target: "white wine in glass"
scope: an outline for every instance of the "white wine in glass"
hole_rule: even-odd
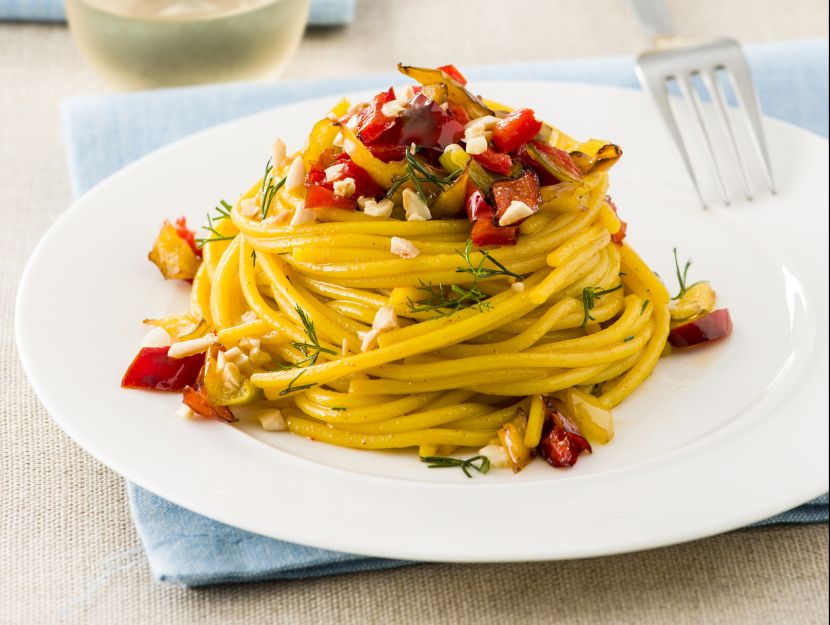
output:
[[[136,89],[215,82],[271,78],[277,76],[299,43],[308,17],[309,0],[66,0],[66,7],[70,28],[74,39],[84,57],[118,88]]]

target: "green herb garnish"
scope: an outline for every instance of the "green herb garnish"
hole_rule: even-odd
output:
[[[673,300],[677,300],[683,297],[687,291],[696,285],[701,283],[702,281],[695,282],[687,285],[687,276],[689,268],[693,263],[692,259],[688,259],[685,264],[684,269],[681,271],[676,248],[673,248],[674,257],[676,269],[676,273],[680,289],[677,295],[672,298]]]
[[[486,456],[478,455],[465,459],[450,457],[432,456],[422,457],[420,461],[428,463],[428,468],[441,468],[460,467],[464,473],[469,478],[473,478],[469,470],[471,468],[482,474],[488,473],[490,466],[490,461]]]
[[[462,173],[463,169],[458,169],[443,177],[438,176],[431,172],[419,161],[415,157],[414,153],[408,148],[405,154],[406,161],[405,166],[407,173],[395,179],[392,185],[385,196],[390,199],[401,185],[408,181],[412,182],[415,188],[416,192],[424,203],[428,203],[428,198],[422,186],[425,183],[432,183],[442,189],[452,184],[458,177]]]
[[[623,288],[623,284],[618,284],[617,286],[603,290],[598,287],[587,287],[582,290],[582,300],[584,311],[584,315],[582,324],[583,328],[587,324],[589,320],[595,320],[595,319],[590,312],[595,306],[596,300],[603,296],[614,292]]]
[[[429,297],[418,302],[408,301],[408,306],[412,312],[427,312],[439,310],[444,315],[449,315],[463,308],[477,306],[481,312],[491,306],[484,300],[489,296],[478,288],[480,280],[496,276],[512,277],[519,280],[524,280],[523,276],[509,270],[500,262],[494,258],[485,250],[479,250],[482,255],[480,262],[474,264],[471,258],[473,247],[472,240],[468,239],[463,252],[457,252],[466,262],[466,267],[456,267],[456,272],[470,274],[473,278],[473,283],[469,288],[454,284],[447,287],[440,285],[436,287],[429,283],[420,282],[419,289],[427,292]],[[489,260],[496,268],[484,267]]]
[[[224,235],[217,231],[214,225],[214,222],[230,218],[232,206],[224,200],[220,200],[219,205],[215,207],[216,215],[207,214],[207,226],[203,226],[203,229],[211,233],[212,237],[196,238],[197,246],[201,248],[206,244],[211,242],[232,240],[236,235]]]
[[[640,315],[644,314],[644,313],[648,306],[650,302],[650,300],[649,299],[645,299],[643,303],[641,308]]]

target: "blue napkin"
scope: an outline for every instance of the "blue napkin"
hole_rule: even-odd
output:
[[[64,0],[0,0],[0,21],[35,21],[58,22],[65,21]],[[335,26],[351,23],[354,17],[355,9],[355,0],[310,0],[309,24],[313,26]]]
[[[178,138],[224,121],[306,98],[365,88],[382,88],[400,81],[399,75],[390,74],[332,80],[207,86],[79,98],[68,101],[61,110],[73,190],[79,196],[104,178],[139,157]],[[398,566],[409,563],[324,551],[259,536],[206,519],[130,484],[129,491],[134,519],[153,571],[160,580],[188,586],[268,579],[294,579]],[[747,46],[747,52],[766,113],[799,125],[826,137],[828,133],[828,40],[819,40]],[[503,78],[577,81],[636,88],[631,57],[536,63],[471,69],[464,72],[472,79]],[[769,519],[761,524],[827,522],[829,501],[825,495],[807,504]]]

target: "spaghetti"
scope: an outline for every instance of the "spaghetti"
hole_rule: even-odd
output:
[[[319,441],[361,449],[416,448],[434,466],[486,467],[505,464],[518,471],[538,452],[554,466],[569,466],[593,442],[607,442],[613,435],[612,409],[644,382],[663,353],[670,329],[670,297],[660,280],[623,240],[625,230],[608,195],[608,169],[622,153],[614,144],[593,140],[582,144],[538,120],[528,108],[511,112],[469,94],[458,71],[449,66],[439,70],[400,68],[423,85],[381,93],[370,103],[351,107],[345,100],[315,126],[304,150],[287,157],[279,140],[263,176],[234,205],[221,205],[199,247],[188,246],[202,260],[194,274],[189,313],[151,322],[166,331],[180,357],[205,358],[205,366],[185,392],[186,405],[201,415],[222,416],[254,412],[269,429],[282,429]],[[481,448],[478,464],[446,457],[459,448]]]

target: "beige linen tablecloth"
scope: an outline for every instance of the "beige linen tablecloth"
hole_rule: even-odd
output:
[[[828,529],[826,525],[746,530],[684,545],[634,554],[582,561],[496,565],[424,565],[396,570],[298,582],[224,586],[192,591],[162,585],[151,578],[128,514],[122,479],[83,452],[52,423],[27,384],[17,358],[13,338],[13,298],[24,263],[42,233],[71,201],[59,131],[58,102],[68,96],[99,92],[106,88],[82,64],[63,26],[1,24],[0,33],[0,455],[0,623],[142,624],[233,623],[477,624],[489,623],[776,624],[807,624],[828,622]],[[353,27],[309,34],[287,75],[315,77],[389,69],[391,61],[469,64],[634,52],[645,44],[623,2],[616,0],[527,0],[466,2],[363,0]],[[671,6],[684,31],[696,35],[729,34],[751,41],[827,35],[828,8],[825,0],[730,0],[673,1]],[[94,337],[78,337],[80,347]]]

